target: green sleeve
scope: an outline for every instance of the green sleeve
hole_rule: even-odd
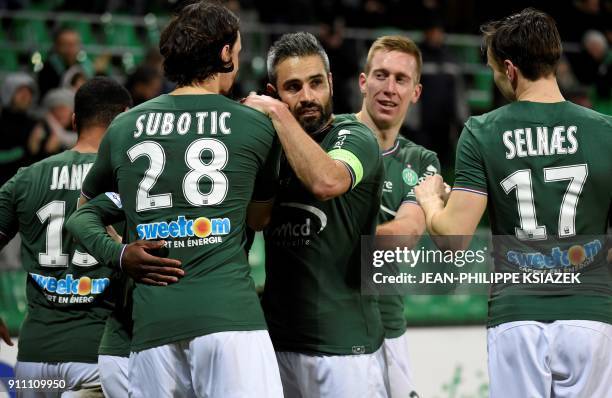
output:
[[[7,243],[11,239],[15,236],[19,229],[16,208],[15,210],[14,196],[14,192],[17,186],[16,181],[22,173],[24,169],[20,169],[17,174],[5,183],[0,189],[0,241]]]
[[[441,166],[438,158],[436,153],[428,150],[424,150],[420,160],[420,166],[418,172],[418,180],[419,182],[423,180],[428,176],[436,174],[441,174]],[[407,192],[402,202],[403,203],[417,203],[416,198],[414,191],[414,185],[407,190]]]
[[[486,195],[487,191],[487,185],[483,159],[480,149],[469,126],[470,122],[468,120],[460,136],[457,147],[456,163],[455,168],[455,182],[452,190],[462,190]]]
[[[251,200],[255,202],[266,202],[272,199],[276,194],[278,182],[280,159],[282,151],[282,147],[276,138],[270,150],[267,158],[262,168],[257,174],[255,184],[253,195]]]
[[[111,162],[110,137],[112,126],[103,139],[98,150],[96,161],[89,171],[83,183],[81,193],[88,199],[92,199],[105,192],[109,192],[118,191],[114,185],[114,174]]]
[[[114,241],[107,233],[105,226],[119,221],[123,219],[124,215],[119,197],[119,195],[110,192],[98,196],[87,203],[74,212],[65,224],[67,231],[94,257],[103,263],[111,265],[113,267],[120,267],[122,253],[125,245]]]
[[[351,189],[354,189],[363,179],[368,177],[372,173],[376,171],[379,163],[380,155],[378,144],[371,131],[363,124],[356,122],[348,122],[336,125],[329,134],[331,139],[327,141],[327,147],[324,148],[331,158],[342,162],[346,165],[351,175],[352,183]]]

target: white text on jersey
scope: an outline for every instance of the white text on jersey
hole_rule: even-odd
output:
[[[84,180],[93,163],[88,163],[84,164],[72,165],[70,166],[66,165],[53,167],[52,174],[52,179],[50,187],[50,190],[58,190],[62,189],[69,190],[81,190],[82,183]]]
[[[566,130],[565,126],[557,126],[551,129],[553,134],[549,135],[549,127],[535,127],[535,135],[531,128],[518,129],[505,131],[503,134],[503,142],[507,149],[506,154],[506,159],[512,159],[516,157],[539,156],[574,154],[578,149],[578,142],[575,136],[577,130],[577,126],[569,126]]]
[[[182,113],[178,117],[173,113],[152,112],[140,115],[136,121],[136,129],[133,133],[134,138],[138,138],[144,133],[148,136],[153,136],[157,134],[164,136],[171,134],[175,132],[180,135],[184,135],[190,131],[193,122],[197,124],[197,129],[196,133],[200,135],[206,134],[217,135],[219,132],[223,134],[231,134],[231,129],[228,125],[228,120],[231,116],[231,112],[222,112],[213,111],[209,112],[198,112],[193,115],[187,112]]]

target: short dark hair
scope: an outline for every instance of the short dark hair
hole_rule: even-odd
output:
[[[318,56],[322,59],[326,72],[329,73],[330,69],[329,59],[324,49],[318,40],[311,33],[305,32],[283,34],[270,48],[267,55],[267,64],[268,76],[270,83],[275,84],[277,76],[276,71],[276,66],[285,59],[292,57]]]
[[[234,65],[225,63],[221,58],[221,52],[224,46],[229,45],[232,49],[238,37],[239,21],[236,15],[222,5],[202,1],[184,6],[173,18],[161,34],[159,46],[161,54],[164,58],[164,71],[167,78],[181,87],[205,80],[217,73],[226,73],[233,71]]]
[[[128,91],[120,84],[111,78],[105,77],[94,77],[82,85],[76,93],[74,104],[75,122],[78,134],[84,128],[93,126],[108,127],[114,118],[128,107],[132,107],[132,100]]]
[[[533,8],[526,8],[520,12],[512,15],[502,20],[490,22],[480,27],[485,39],[485,49],[489,50],[496,62],[500,64],[507,59],[513,62],[520,70],[524,77],[532,81],[554,73],[562,53],[562,43],[554,19],[547,14]]]
[[[80,39],[80,34],[74,29],[72,27],[66,26],[60,26],[60,27],[53,31],[52,35],[53,37],[53,42],[57,44],[57,42],[61,36],[67,33],[73,33],[79,36]]]
[[[128,76],[125,83],[125,86],[128,91],[132,91],[135,86],[140,83],[148,84],[157,79],[161,79],[161,75],[157,68],[147,65],[140,65],[131,73]]]

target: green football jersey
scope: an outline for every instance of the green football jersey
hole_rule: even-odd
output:
[[[371,353],[380,348],[384,333],[375,297],[362,295],[360,290],[361,284],[360,249],[362,235],[372,235],[375,229],[377,212],[380,204],[380,192],[384,170],[377,143],[372,133],[365,125],[352,121],[335,120],[331,126],[313,137],[331,157],[344,163],[352,176],[352,187],[345,194],[326,201],[319,201],[306,189],[285,161],[281,164],[278,190],[270,223],[265,231],[266,251],[266,282],[262,302],[274,346],[277,351],[305,352],[341,355]]]
[[[246,255],[243,249],[246,209],[252,195],[255,178],[265,162],[273,143],[275,132],[269,119],[259,112],[219,95],[162,95],[121,114],[113,121],[100,147],[98,158],[84,183],[82,193],[89,198],[110,190],[120,194],[126,218],[127,242],[139,239],[166,240],[170,258],[181,260],[185,275],[178,283],[163,287],[136,284],[133,294],[133,331],[132,350],[137,351],[215,332],[265,329],[266,325],[249,271]]]
[[[27,274],[26,292],[28,303],[28,311],[20,332],[18,356],[18,361],[39,362],[97,362],[97,349],[111,305],[108,301],[112,296],[111,285],[113,270],[95,259],[80,248],[63,228],[64,222],[76,209],[82,182],[97,155],[66,151],[22,169],[0,189],[0,233],[10,238],[19,232],[22,238],[21,261]]]
[[[382,190],[382,200],[378,217],[378,225],[393,220],[400,207],[406,203],[418,206],[413,188],[428,175],[440,174],[440,163],[435,153],[402,137],[398,137],[393,147],[382,153],[385,170],[385,179]],[[404,300],[402,295],[380,295],[379,300],[379,306],[385,330],[385,338],[395,338],[401,336],[406,330],[406,319],[404,313]]]
[[[523,101],[512,103],[489,113],[468,119],[459,141],[457,152],[455,189],[488,195],[488,209],[494,240],[495,271],[539,274],[555,272],[580,273],[580,285],[559,286],[536,284],[522,285],[498,284],[493,286],[489,303],[489,327],[510,321],[576,319],[612,322],[612,270],[605,260],[607,242],[605,237],[612,197],[612,186],[609,182],[612,174],[612,118],[568,102],[540,103]]]
[[[382,198],[377,220],[379,225],[393,220],[400,207],[405,203],[417,205],[414,188],[418,183],[428,176],[440,173],[440,163],[435,153],[402,137],[399,135],[393,146],[387,150],[381,151],[385,170],[384,182],[382,188]],[[404,300],[402,295],[394,295],[386,294],[379,297],[378,302],[385,331],[385,338],[395,338],[401,336],[406,331],[406,319],[404,313]],[[338,115],[349,120],[358,121],[355,114]]]
[[[98,351],[98,355],[107,355],[129,357],[132,335],[132,301],[131,296],[133,285],[133,281],[124,273],[118,273],[117,280],[113,282],[114,303],[114,307],[112,313],[108,316],[103,334],[100,343]],[[108,192],[92,199],[79,209],[80,212],[90,209],[99,215],[102,225],[111,225],[125,221],[125,215],[123,211],[121,200],[118,194],[112,192]],[[85,224],[80,227],[81,233],[85,232],[87,228],[96,228],[92,225]],[[117,230],[118,234],[125,235],[125,230]],[[106,229],[100,232],[106,234]]]

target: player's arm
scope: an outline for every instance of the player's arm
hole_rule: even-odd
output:
[[[91,200],[74,212],[65,224],[65,228],[81,243],[90,254],[100,261],[112,267],[122,269],[135,280],[142,283],[157,285],[165,285],[176,282],[184,275],[184,271],[179,268],[181,261],[154,256],[148,252],[160,249],[164,246],[164,241],[139,241],[128,244],[123,244],[115,240],[108,234],[106,226],[123,220],[124,216],[119,199],[112,200],[108,195],[104,194]]]
[[[252,94],[245,100],[245,104],[261,111],[270,117],[273,123],[288,160],[296,175],[309,191],[319,200],[328,200],[341,195],[351,189],[352,181],[350,172],[342,161],[334,159],[319,146],[303,129],[284,103],[271,97]]]
[[[17,174],[4,184],[0,189],[0,250],[9,243],[18,231],[18,221],[15,206],[14,194],[17,186],[16,180],[17,181],[24,169],[20,169]]]
[[[471,132],[470,127],[471,120],[468,120],[462,132],[458,143],[457,150],[454,187],[447,201],[445,200],[446,190],[441,176],[437,175],[428,177],[415,188],[416,197],[425,214],[427,229],[437,245],[442,249],[462,250],[467,248],[487,205],[487,183],[485,173],[483,157],[480,150],[480,146]]]
[[[264,229],[270,221],[275,197],[277,192],[281,153],[281,147],[276,139],[261,169],[257,175],[251,201],[247,209],[247,224],[253,231],[260,231]]]
[[[376,229],[376,236],[382,236],[387,235],[400,236],[403,238],[402,244],[410,248],[414,247],[425,230],[425,215],[418,203],[406,202],[400,206],[394,219],[385,223],[379,225]]]
[[[4,322],[2,318],[0,318],[0,337],[7,345],[12,346],[13,346],[13,344],[10,338],[10,334],[8,328]]]
[[[452,191],[445,206],[443,193],[445,189],[442,177],[438,175],[434,175],[427,178],[415,189],[417,198],[425,214],[426,223],[427,229],[431,235],[438,236],[472,236],[486,208],[487,202],[487,195],[458,190]]]
[[[413,187],[407,191],[402,203],[396,214],[394,219],[378,226],[376,231],[376,235],[390,235],[403,236],[405,241],[404,245],[410,248],[414,247],[426,229],[426,225],[425,214],[416,199]],[[420,164],[422,165],[419,174],[420,179],[424,179],[428,176],[436,173],[440,173],[441,169],[439,160],[434,152],[426,151],[421,154]]]

